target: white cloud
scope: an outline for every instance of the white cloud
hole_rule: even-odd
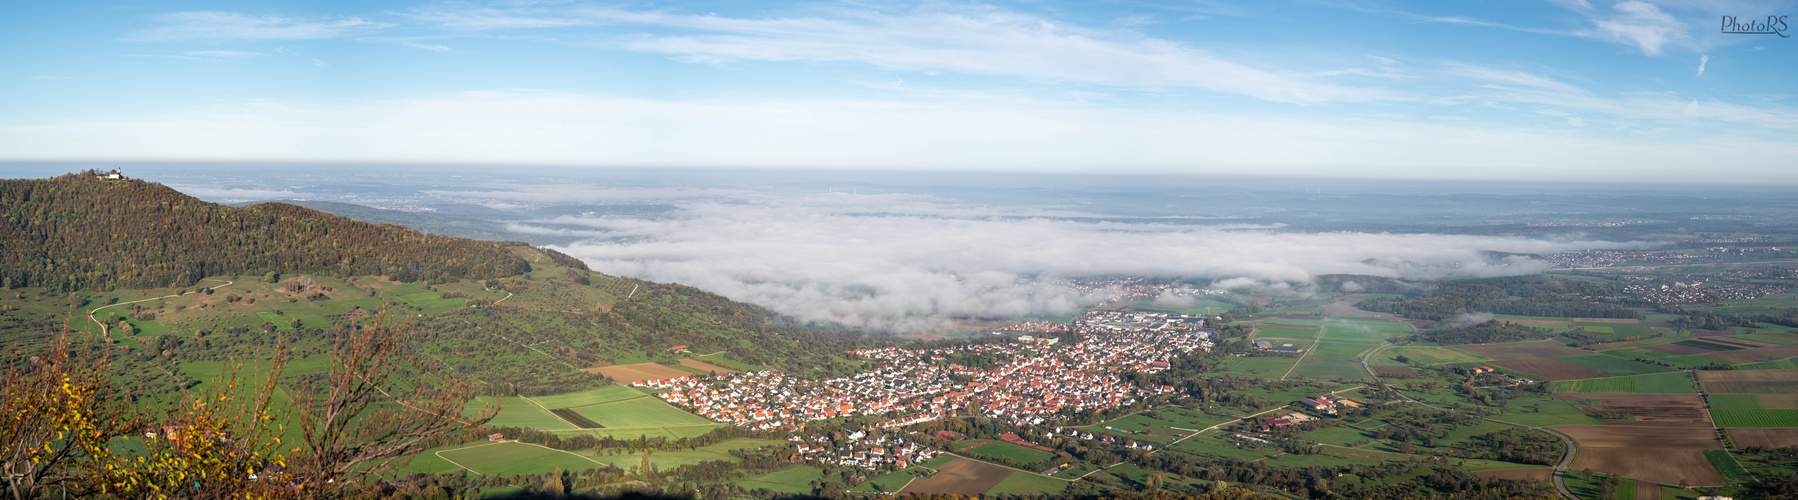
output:
[[[230,188],[222,188],[198,185],[182,185],[170,184],[169,186],[183,193],[206,200],[219,201],[266,200],[292,199],[298,196],[296,192],[285,190]]]
[[[1659,55],[1665,45],[1688,38],[1685,28],[1675,17],[1664,12],[1652,3],[1630,0],[1614,4],[1615,15],[1592,19],[1600,37],[1617,42],[1635,45],[1646,55]]]
[[[185,55],[199,57],[222,58],[243,58],[264,56],[265,54],[257,52],[241,51],[219,50],[209,50],[205,51],[192,51],[184,52]]]
[[[1697,70],[1696,76],[1701,76],[1704,74],[1706,66],[1708,62],[1708,55],[1703,55],[1700,59],[1700,63]]]
[[[1317,274],[1345,273],[1414,278],[1523,274],[1542,270],[1540,263],[1522,258],[1490,260],[1481,251],[1547,253],[1570,249],[1622,247],[1631,245],[1590,241],[1552,241],[1504,237],[1417,234],[1295,233],[1230,226],[1204,226],[1078,222],[1040,218],[995,217],[995,210],[966,207],[910,195],[792,195],[742,194],[733,203],[681,202],[683,212],[665,219],[565,217],[542,222],[591,227],[600,239],[561,248],[602,272],[687,284],[807,320],[902,329],[936,327],[953,317],[1007,317],[1063,313],[1100,299],[1054,283],[1058,277],[1129,275],[1215,279],[1236,286],[1301,287]]]
[[[313,18],[298,18],[272,15],[260,16],[229,12],[202,11],[164,14],[154,17],[161,25],[132,32],[123,37],[129,41],[291,39],[295,40],[340,38],[374,31],[389,26],[357,17]]]
[[[1621,176],[1645,182],[1683,182],[1699,169],[1714,172],[1704,180],[1723,183],[1751,177],[1767,182],[1798,182],[1783,158],[1798,156],[1798,145],[1784,139],[1759,139],[1734,129],[1632,139],[1470,123],[1370,119],[1312,120],[1183,111],[1139,110],[1087,104],[960,99],[925,102],[820,100],[676,102],[532,91],[462,93],[421,99],[332,106],[254,99],[186,113],[107,121],[0,126],[0,160],[219,160],[426,162],[520,164],[945,169],[977,168],[994,171],[1089,171],[1099,165],[1119,172],[1335,176],[1347,169],[1373,177],[1483,179],[1530,177],[1546,181],[1606,181]],[[1763,118],[1776,126],[1795,127],[1775,109],[1752,109],[1709,101],[1696,108],[1677,95],[1643,95],[1616,102],[1579,96],[1520,94],[1511,99],[1578,110],[1588,123],[1596,113],[1645,115],[1668,124]],[[1750,157],[1731,154],[1745,149],[1764,152]],[[1714,162],[1717,157],[1738,158],[1724,166]]]
[[[510,9],[476,8],[448,9],[434,6],[414,11],[412,16],[448,29],[477,30],[544,28],[597,25],[645,26],[686,31],[682,34],[639,34],[617,43],[628,50],[666,54],[696,62],[756,61],[861,63],[889,69],[912,71],[951,71],[970,74],[1014,76],[1037,80],[1140,89],[1192,88],[1286,103],[1357,102],[1406,99],[1400,95],[1376,89],[1342,86],[1297,72],[1258,67],[1178,42],[1146,36],[1127,29],[1082,27],[1032,15],[992,8],[949,9],[889,15],[853,12],[834,17],[758,19],[630,11],[596,7],[576,7],[557,12],[536,8]]]

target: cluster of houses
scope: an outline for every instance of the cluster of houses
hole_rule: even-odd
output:
[[[1055,432],[1071,438],[1089,441],[1096,441],[1108,444],[1119,444],[1126,447],[1148,451],[1154,449],[1153,445],[1146,442],[1140,442],[1133,439],[1107,434],[1096,434],[1076,428],[1070,427],[1065,428],[1057,427],[1053,433],[1046,433],[1045,437],[1052,436]]]
[[[799,429],[811,421],[850,416],[896,414],[881,427],[900,427],[962,412],[977,403],[980,414],[1038,425],[1058,412],[1110,408],[1132,404],[1146,397],[1175,391],[1171,386],[1136,387],[1121,376],[1130,372],[1154,373],[1168,369],[1172,359],[1187,352],[1210,348],[1210,333],[1193,329],[1163,329],[1094,335],[1074,345],[1057,345],[1052,338],[936,349],[883,348],[852,351],[852,356],[881,361],[852,376],[818,381],[795,378],[779,372],[763,371],[642,381],[635,385],[666,389],[658,397],[712,420],[754,429]],[[978,354],[1005,361],[993,368],[977,368],[948,363],[951,356]]]
[[[819,435],[802,438],[796,435],[789,435],[788,440],[798,443],[790,460],[816,463],[825,463],[871,469],[902,469],[913,464],[925,462],[935,457],[939,452],[935,448],[907,440],[902,435],[872,434],[857,430],[847,434],[848,440],[840,443],[833,441],[827,437]]]
[[[1093,310],[1071,321],[1067,328],[1084,333],[1105,332],[1172,331],[1204,330],[1208,322],[1206,317],[1142,311]]]

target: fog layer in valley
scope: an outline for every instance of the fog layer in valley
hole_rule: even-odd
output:
[[[1091,219],[1067,220],[1068,212],[995,209],[913,195],[733,195],[724,200],[686,198],[672,216],[656,218],[581,216],[513,223],[511,231],[577,235],[591,238],[559,249],[587,261],[596,271],[689,285],[807,320],[903,331],[944,327],[952,318],[1004,318],[1064,314],[1112,296],[1116,291],[1074,288],[1059,280],[1064,278],[1124,275],[1215,280],[1215,288],[1305,288],[1312,277],[1323,274],[1355,274],[1416,279],[1527,274],[1544,270],[1540,262],[1524,256],[1493,257],[1483,251],[1544,254],[1576,249],[1629,247],[1631,243],[1488,236],[1338,232],[1297,233],[1268,226],[1098,222]],[[1178,297],[1162,298],[1170,306],[1182,302]]]

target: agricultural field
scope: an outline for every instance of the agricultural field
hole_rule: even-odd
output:
[[[504,476],[539,473],[550,470],[577,471],[600,467],[600,463],[571,452],[556,450],[530,444],[511,442],[502,442],[458,448],[434,453],[453,463],[480,474]]]
[[[629,384],[645,380],[667,379],[692,375],[692,373],[656,363],[639,363],[626,365],[617,365],[584,369],[583,371],[602,375],[619,384]]]
[[[1711,450],[1724,448],[1711,427],[1664,427],[1593,425],[1565,425],[1548,427],[1575,439],[1582,449],[1595,448],[1689,449]]]
[[[1014,472],[1012,469],[976,460],[958,458],[938,467],[938,473],[932,477],[914,479],[900,491],[900,495],[933,493],[969,496],[982,495],[991,490]]]
[[[1452,349],[1487,359],[1497,360],[1545,359],[1586,356],[1592,353],[1550,340],[1474,345],[1462,345],[1452,346]]]
[[[1747,472],[1727,450],[1709,450],[1704,453],[1715,469],[1731,484],[1746,484],[1754,482],[1754,478]]]
[[[1639,448],[1581,448],[1571,467],[1577,470],[1589,469],[1636,479],[1666,484],[1679,484],[1683,481],[1692,486],[1722,486],[1728,483],[1713,467],[1703,451],[1694,449],[1670,450],[1655,450],[1651,453]]]
[[[1711,414],[1712,418],[1718,427],[1728,428],[1785,427],[1798,427],[1798,410],[1786,410],[1746,409],[1730,410],[1712,409]]]
[[[1696,392],[1691,377],[1684,372],[1670,372],[1666,373],[1555,382],[1553,386],[1554,392],[1587,393],[1629,393],[1652,394],[1688,394]]]
[[[485,411],[492,405],[496,404],[500,405],[499,413],[486,425],[494,427],[519,427],[543,430],[572,429],[574,425],[558,417],[541,407],[522,397],[501,397],[481,396],[473,399],[464,409],[464,415],[475,415]]]
[[[1278,379],[1285,375],[1299,360],[1298,354],[1290,356],[1235,356],[1228,359],[1226,372],[1233,375],[1261,378]]]
[[[1734,445],[1738,448],[1760,447],[1765,448],[1779,448],[1798,447],[1798,428],[1787,427],[1783,428],[1731,428],[1725,429]]]
[[[1558,381],[1606,377],[1614,374],[1587,367],[1565,362],[1555,359],[1510,359],[1493,361],[1490,365],[1523,374],[1537,380],[1551,380]]]
[[[1707,392],[1729,394],[1798,395],[1798,370],[1767,369],[1769,370],[1752,370],[1702,371],[1696,372],[1699,379],[1703,384]]]
[[[1675,422],[1702,423],[1702,427],[1709,428],[1709,418],[1704,406],[1704,401],[1699,394],[1646,394],[1624,393],[1563,393],[1558,396],[1591,414],[1623,414],[1632,416],[1636,422],[1671,423]],[[1713,406],[1717,403],[1714,396],[1711,400]]]
[[[575,407],[572,410],[608,428],[666,427],[673,426],[710,424],[710,421],[675,408],[657,398],[644,396],[640,398]]]
[[[1022,463],[1035,463],[1053,458],[1055,454],[995,440],[971,440],[954,443],[950,449],[959,454],[996,458],[1001,457]]]
[[[1291,339],[1312,340],[1317,338],[1320,332],[1319,328],[1310,326],[1257,325],[1251,338],[1262,339]]]
[[[1653,365],[1606,355],[1585,356],[1562,358],[1556,360],[1606,372],[1608,376],[1619,376],[1636,375],[1674,371],[1674,368]]]
[[[1437,346],[1398,346],[1388,348],[1379,352],[1370,362],[1373,366],[1401,366],[1407,364],[1399,362],[1396,358],[1401,356],[1413,363],[1427,366],[1432,365],[1458,363],[1487,362],[1491,359],[1450,348]]]
[[[1035,495],[1060,493],[1066,489],[1069,483],[1068,481],[1021,471],[1015,471],[986,492],[985,495]]]
[[[1324,323],[1324,335],[1329,341],[1372,345],[1377,345],[1385,342],[1390,338],[1407,334],[1412,330],[1409,326],[1401,322],[1370,319],[1353,319],[1331,318]]]

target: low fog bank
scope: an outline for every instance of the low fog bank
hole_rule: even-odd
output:
[[[1073,221],[905,195],[819,195],[677,202],[682,209],[670,217],[562,217],[512,225],[510,231],[582,236],[589,240],[557,248],[584,260],[597,271],[693,286],[806,320],[901,331],[940,328],[955,318],[1002,318],[1064,314],[1117,295],[1117,290],[1081,290],[1058,280],[1064,278],[1125,275],[1213,280],[1213,288],[1305,289],[1318,274],[1352,274],[1414,279],[1530,274],[1545,270],[1542,263],[1529,257],[1486,253],[1546,254],[1576,249],[1641,247],[1640,243],[1488,236],[1338,232],[1289,233],[1264,226],[1133,223]],[[1176,306],[1190,299],[1164,295],[1157,303]]]

